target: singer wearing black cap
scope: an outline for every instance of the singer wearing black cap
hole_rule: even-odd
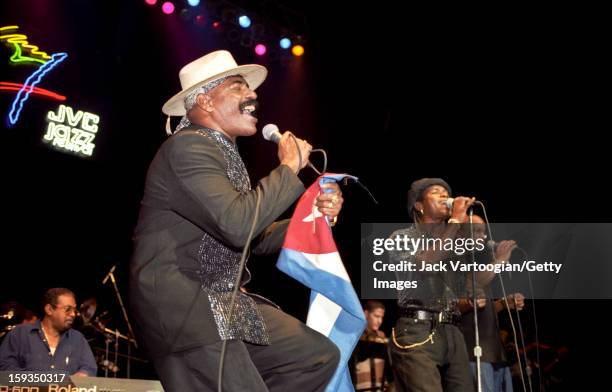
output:
[[[162,110],[168,115],[183,115],[180,124],[170,137],[160,148],[149,168],[138,222],[134,236],[135,247],[130,270],[130,300],[138,334],[152,359],[165,390],[169,392],[217,391],[217,374],[223,342],[227,342],[222,383],[223,391],[323,391],[335,371],[339,360],[339,350],[329,339],[292,317],[264,298],[239,290],[235,300],[231,320],[229,313],[242,253],[258,208],[251,250],[253,254],[273,253],[281,249],[288,221],[274,222],[305,190],[297,174],[307,164],[311,147],[306,141],[283,134],[278,143],[279,165],[253,188],[236,144],[237,137],[254,135],[257,131],[256,124],[257,95],[254,91],[265,79],[268,70],[259,65],[237,65],[229,52],[217,50],[183,67],[179,74],[183,90],[165,104]],[[333,220],[340,212],[343,200],[338,186],[333,184],[331,193],[322,194],[315,203],[319,210]],[[241,286],[250,281],[250,272],[246,268],[241,277]]]
[[[396,388],[400,391],[439,392],[443,391],[468,392],[474,390],[464,338],[457,326],[460,316],[457,299],[466,293],[466,276],[453,271],[421,272],[417,271],[398,273],[398,279],[417,280],[417,288],[398,291],[399,318],[392,332],[390,345]],[[390,238],[403,237],[418,239],[453,239],[458,233],[461,225],[466,219],[466,213],[475,198],[455,197],[451,212],[446,202],[451,195],[451,189],[447,182],[439,178],[423,178],[412,183],[408,195],[408,210],[415,223],[408,228],[394,232]],[[389,252],[390,263],[410,260],[418,265],[451,259],[456,261],[458,256],[437,248],[424,249],[405,249]]]

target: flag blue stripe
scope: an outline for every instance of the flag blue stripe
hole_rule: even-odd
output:
[[[321,270],[314,265],[300,252],[289,249],[282,249],[277,265],[279,269],[311,289],[310,305],[314,300],[317,294],[323,295],[341,307],[342,309],[335,321],[328,337],[339,348],[341,356],[338,368],[327,387],[325,392],[349,392],[354,390],[347,365],[348,360],[351,355],[366,324],[365,318],[358,298],[350,282],[326,271]],[[338,262],[342,262],[338,257]]]
[[[365,320],[354,317],[346,312],[341,311],[328,337],[339,347],[341,356],[338,368],[328,386],[327,391],[354,391],[353,386],[350,378],[348,366],[348,361],[358,341],[365,326]],[[346,382],[348,376],[348,390],[344,385]]]
[[[351,283],[335,275],[320,269],[313,264],[300,252],[293,250],[284,248],[281,252],[277,264],[277,268],[300,282],[309,288],[320,293],[340,306],[355,317],[364,318],[362,308]]]

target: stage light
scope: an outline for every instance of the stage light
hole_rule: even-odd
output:
[[[263,56],[267,51],[267,50],[266,46],[262,44],[259,44],[255,46],[255,53],[260,56]]]
[[[283,37],[279,42],[281,48],[284,49],[289,49],[291,46],[291,40],[288,38],[287,37]]]
[[[206,20],[203,14],[198,14],[195,19],[196,24],[200,26],[204,26],[206,22]]]
[[[247,28],[251,26],[251,20],[248,16],[244,15],[243,15],[238,18],[239,25],[243,28]]]
[[[169,14],[168,15],[173,13],[175,8],[174,4],[171,2],[164,2],[162,6],[162,10],[165,14]]]
[[[145,0],[145,3],[152,6],[156,4],[157,2],[157,0]]]
[[[304,53],[304,47],[301,45],[295,45],[294,47],[293,45],[292,51],[293,55],[299,57],[303,55]]]
[[[188,4],[191,6],[195,7],[199,5],[200,4],[200,0],[188,0]]]
[[[179,14],[182,20],[187,21],[189,20],[191,16],[190,12],[188,8],[183,8],[180,12],[180,14]]]
[[[216,30],[221,30],[222,27],[221,22],[217,21],[215,21],[212,23],[212,27]]]

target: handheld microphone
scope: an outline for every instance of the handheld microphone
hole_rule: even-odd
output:
[[[277,144],[278,144],[282,136],[277,125],[273,124],[268,124],[263,127],[262,132],[264,139],[271,141]]]
[[[448,197],[444,202],[448,209],[451,210],[452,210],[454,203],[455,199],[451,197]],[[474,200],[474,203],[471,205],[476,204],[480,204],[482,203],[478,200]]]
[[[454,198],[447,198],[444,203],[445,203],[446,207],[451,211],[454,203]]]
[[[264,126],[262,130],[262,134],[265,139],[274,143],[278,144],[282,136],[277,125],[271,123]],[[310,161],[307,161],[307,166],[314,170],[317,174],[321,175],[321,172],[315,168]],[[321,150],[322,154],[323,152],[325,162],[323,172],[327,171],[326,170],[327,164],[327,158],[325,152]]]
[[[499,244],[499,243],[493,240],[488,240],[487,243],[487,247],[493,251],[494,252],[496,251]]]

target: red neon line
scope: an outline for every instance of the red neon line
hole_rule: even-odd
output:
[[[30,89],[32,92],[32,94],[43,96],[56,100],[61,101],[65,101],[67,97],[48,90],[36,87],[35,86],[32,90],[32,86],[26,86],[26,89]],[[7,91],[19,91],[23,86],[23,84],[14,83],[10,82],[0,82],[0,90]]]

